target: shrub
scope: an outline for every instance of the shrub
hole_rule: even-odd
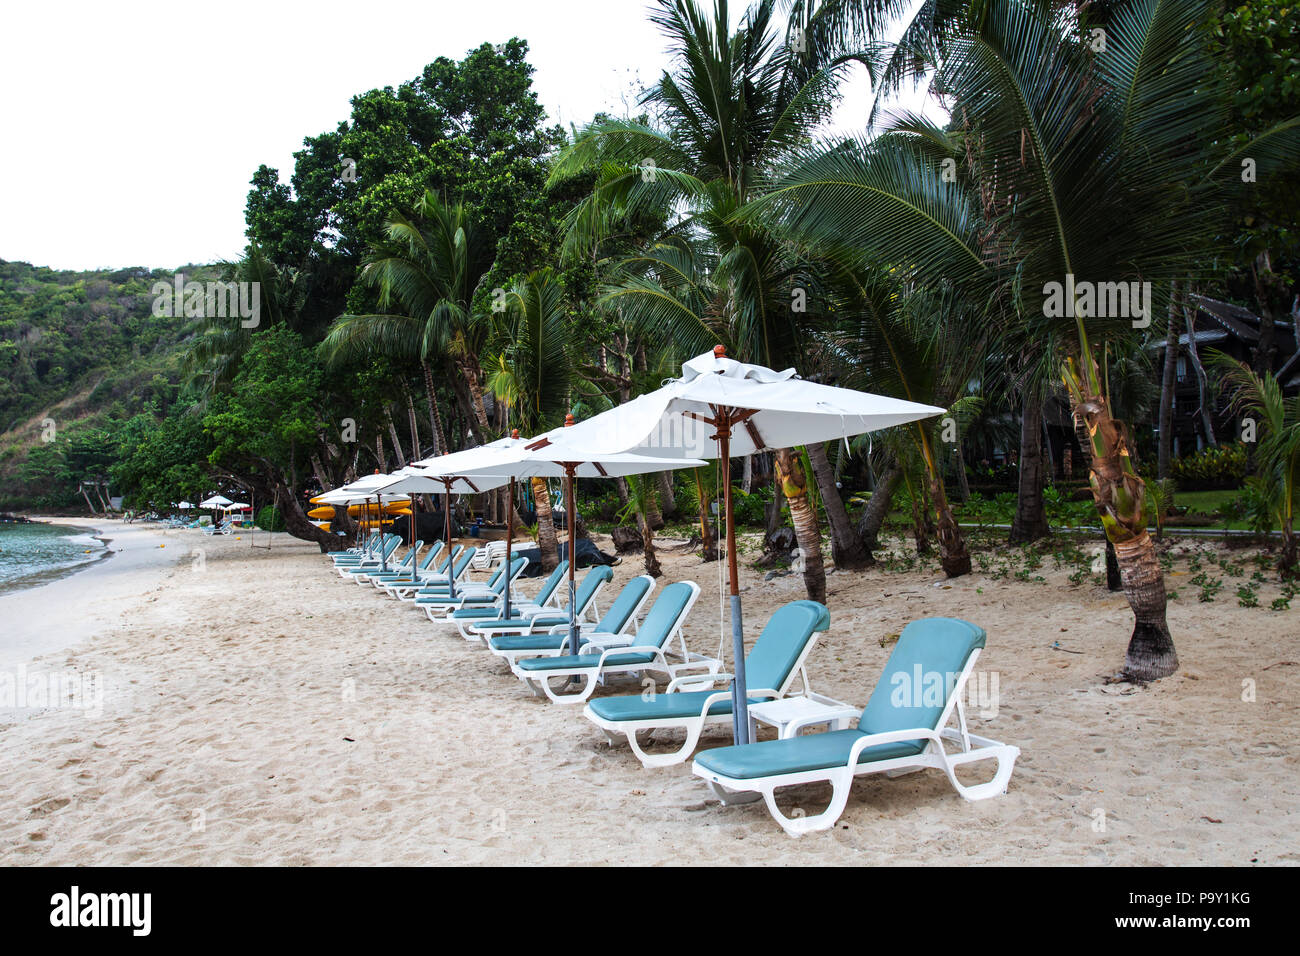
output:
[[[1248,456],[1244,444],[1239,443],[1215,448],[1207,448],[1198,453],[1175,460],[1171,465],[1171,476],[1181,488],[1188,490],[1229,490],[1239,488],[1245,479],[1249,466]]]
[[[283,517],[276,507],[268,505],[258,510],[255,525],[263,530],[279,532],[285,530],[286,525]]]

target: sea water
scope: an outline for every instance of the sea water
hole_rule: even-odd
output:
[[[28,523],[0,522],[0,593],[36,586],[73,572],[85,565],[101,559],[108,553],[105,544],[94,537],[93,529],[33,522]]]

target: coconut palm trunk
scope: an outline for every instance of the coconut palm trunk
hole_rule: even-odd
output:
[[[1044,482],[1044,466],[1042,416],[1042,399],[1036,389],[1027,386],[1022,404],[1019,475],[1017,507],[1009,537],[1010,544],[1024,544],[1050,535],[1043,496]]]
[[[541,555],[542,570],[550,572],[559,564],[558,541],[553,518],[552,504],[546,480],[538,477],[532,477],[531,484],[537,514],[538,532],[538,543]]]
[[[1133,468],[1122,424],[1111,417],[1107,401],[1098,386],[1100,377],[1083,338],[1083,360],[1090,366],[1085,379],[1073,358],[1066,363],[1065,380],[1070,391],[1076,419],[1084,423],[1089,438],[1091,491],[1108,538],[1114,547],[1125,595],[1136,618],[1127,651],[1123,674],[1131,680],[1145,682],[1168,676],[1177,670],[1178,659],[1166,620],[1166,593],[1153,539],[1148,534],[1144,484]]]
[[[422,361],[421,363],[429,405],[429,412],[430,424],[436,443],[435,454],[441,454],[448,450],[441,419],[441,415],[436,395],[431,369],[427,361]]]
[[[807,446],[808,456],[825,510],[830,531],[832,559],[837,569],[860,569],[868,566],[872,561],[860,535],[848,515],[835,480],[834,470],[829,462],[824,444],[814,443]]]
[[[804,581],[808,596],[812,600],[824,603],[826,599],[826,580],[821,545],[821,536],[816,513],[809,500],[807,476],[801,462],[788,447],[776,451],[775,465],[778,478],[784,496],[789,505],[797,542],[804,561]]]
[[[696,485],[703,552],[703,561],[708,562],[717,560],[719,556],[718,550],[713,536],[713,529],[709,509],[709,497],[705,489],[704,483],[698,468],[692,470]]]

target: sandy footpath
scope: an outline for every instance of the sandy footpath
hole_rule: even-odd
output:
[[[1206,605],[1184,595],[1169,611],[1182,662],[1178,675],[1146,688],[1104,682],[1121,662],[1132,617],[1121,595],[1067,583],[1064,572],[1045,572],[1047,584],[991,580],[978,572],[947,586],[936,573],[832,573],[828,579],[832,626],[809,660],[815,690],[862,705],[890,650],[879,642],[921,615],[961,615],[983,626],[990,637],[978,671],[998,685],[998,707],[972,713],[972,730],[1019,746],[1023,752],[1006,796],[973,804],[960,800],[940,772],[860,779],[836,830],[792,840],[771,821],[762,805],[721,808],[687,765],[645,771],[625,747],[612,749],[579,712],[534,699],[488,652],[375,591],[342,582],[314,546],[277,534],[270,550],[253,549],[248,540],[153,528],[170,558],[120,569],[111,590],[89,610],[74,589],[60,589],[58,614],[96,617],[88,641],[44,652],[39,667],[98,677],[103,691],[99,707],[48,706],[0,715],[0,864],[382,864],[474,863],[793,864],[1297,864],[1300,857],[1300,613],[1240,608],[1225,595]],[[687,630],[692,651],[716,651],[719,635],[716,566],[664,551],[665,582],[691,576],[705,587]],[[804,596],[797,575],[771,581],[745,568],[745,608],[751,639],[780,604]],[[3,620],[52,612],[40,592],[93,577],[93,570],[6,601]],[[783,802],[817,812],[824,791],[804,787]],[[638,555],[616,567],[615,587],[641,570]],[[705,747],[725,743],[721,728],[705,738]]]

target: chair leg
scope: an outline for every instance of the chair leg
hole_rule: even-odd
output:
[[[852,771],[845,769],[833,771],[827,779],[832,787],[832,797],[829,805],[822,813],[812,816],[787,817],[778,808],[775,801],[775,786],[770,785],[763,790],[762,794],[770,814],[789,836],[798,837],[806,833],[830,829],[844,811],[851,788],[853,776]]]
[[[732,791],[711,780],[706,780],[707,785],[714,794],[724,806],[742,805],[756,802],[763,797],[758,791]]]
[[[596,688],[598,674],[594,672],[582,674],[585,683],[582,690],[571,694],[557,694],[553,691],[547,678],[543,678],[539,682],[544,693],[552,702],[560,704],[576,704],[583,703],[589,698]]]
[[[637,740],[635,729],[627,731],[626,736],[630,747],[644,767],[651,768],[670,766],[684,762],[695,749],[704,725],[703,719],[680,725],[686,728],[686,739],[680,748],[669,753],[651,754],[645,752]]]
[[[967,753],[948,755],[944,761],[944,769],[951,783],[960,795],[968,801],[975,801],[1005,794],[1017,758],[1020,752],[1018,747],[1007,745],[982,748]],[[997,759],[997,769],[993,778],[985,783],[968,786],[960,783],[955,774],[956,767],[962,764],[981,761],[989,759]]]

